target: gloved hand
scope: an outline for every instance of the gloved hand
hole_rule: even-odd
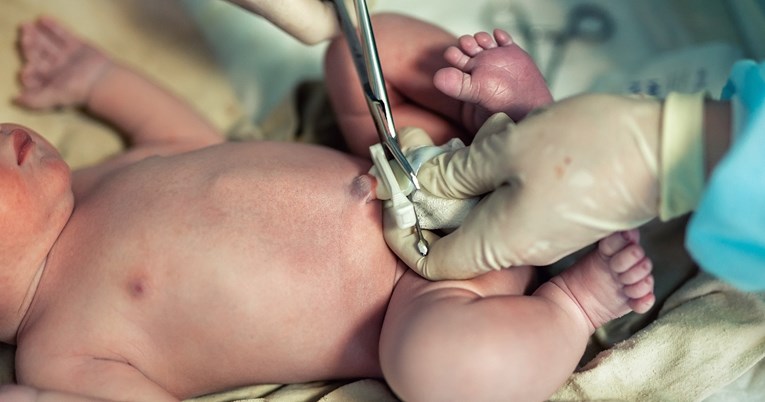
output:
[[[332,1],[312,0],[228,0],[228,1],[267,19],[275,25],[305,44],[315,44],[330,38],[339,33],[337,19]]]
[[[385,237],[388,244],[406,264],[423,276],[434,280],[472,278],[488,271],[522,265],[547,265],[613,232],[636,227],[657,216],[661,205],[676,204],[667,215],[678,215],[694,206],[683,201],[685,194],[695,192],[699,178],[703,184],[703,165],[700,146],[703,99],[697,96],[681,102],[668,102],[662,114],[662,102],[656,99],[603,95],[583,95],[552,104],[544,110],[533,112],[518,125],[502,114],[493,115],[479,131],[470,147],[439,155],[423,164],[417,175],[423,190],[443,198],[462,198],[486,194],[457,230],[440,239],[431,233],[427,234],[431,249],[425,258],[413,246],[415,239],[411,231],[398,229],[386,220]],[[664,200],[659,205],[662,184],[673,183]],[[690,186],[677,185],[676,176],[692,182]],[[403,148],[409,145],[406,135],[399,137]],[[662,130],[671,141],[661,138]],[[673,156],[672,149],[684,151]]]

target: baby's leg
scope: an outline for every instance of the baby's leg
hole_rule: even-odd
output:
[[[449,47],[443,57],[453,66],[438,71],[434,78],[434,85],[445,94],[464,102],[462,113],[464,124],[472,130],[477,130],[490,115],[499,112],[504,112],[517,123],[530,111],[537,107],[550,103],[552,98],[543,76],[527,53],[517,45],[505,31],[494,29],[494,37],[485,32],[460,37],[458,45]]]
[[[614,234],[600,241],[597,250],[589,254],[569,269],[539,287],[533,296],[545,298],[557,304],[575,318],[579,318],[582,324],[586,324],[589,333],[606,323],[631,311],[645,313],[651,308],[655,300],[653,292],[653,278],[651,274],[652,265],[650,260],[646,258],[643,248],[637,243],[639,235],[636,230]]]
[[[653,304],[652,282],[650,264],[637,242],[637,232],[627,232],[610,236],[600,242],[599,247],[562,274],[541,286],[531,296],[525,296],[515,288],[509,288],[503,293],[497,286],[515,281],[529,267],[518,267],[490,273],[470,281],[429,282],[410,272],[402,278],[395,290],[386,316],[381,339],[380,358],[386,380],[404,400],[543,400],[554,392],[573,372],[584,351],[589,337],[596,327],[633,309],[644,312]]]
[[[401,15],[381,14],[372,19],[396,127],[416,126],[422,128],[439,144],[453,137],[461,137],[468,142],[488,116],[497,112],[506,112],[517,122],[531,110],[553,101],[540,72],[528,54],[515,44],[507,33],[495,29],[495,39],[485,32],[460,38],[457,46],[452,46],[458,40],[445,30],[422,21]],[[330,97],[341,127],[352,152],[367,157],[369,145],[377,142],[377,134],[360,87],[356,72],[344,39],[340,38],[330,45],[325,60],[326,80]]]
[[[466,135],[459,119],[461,102],[443,95],[433,85],[433,76],[437,70],[448,66],[442,55],[447,47],[455,42],[456,38],[446,31],[420,20],[396,14],[377,14],[372,20],[379,56],[387,86],[388,95],[391,102],[394,121],[397,127],[417,126],[426,130],[437,143],[442,143],[453,137]],[[363,157],[369,157],[368,147],[379,140],[363,95],[355,68],[351,60],[347,45],[343,38],[339,38],[330,45],[325,58],[325,73],[328,92],[343,133],[352,152]]]
[[[15,101],[23,106],[38,109],[60,106],[79,106],[84,105],[95,84],[103,75],[110,63],[102,53],[71,34],[50,18],[44,17],[21,25],[19,29],[19,48],[24,64],[19,74],[21,86],[21,92]]]

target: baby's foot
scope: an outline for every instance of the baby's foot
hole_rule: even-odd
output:
[[[444,54],[445,60],[453,66],[438,70],[434,77],[434,85],[445,94],[464,102],[462,117],[464,123],[469,130],[477,130],[491,114],[503,111],[516,122],[525,117],[528,112],[537,107],[550,103],[552,98],[543,76],[529,55],[514,42],[508,33],[499,29],[494,29],[494,37],[483,31],[472,36],[466,35],[459,38],[458,46],[450,46]]]
[[[631,311],[645,313],[650,309],[655,301],[653,290],[654,279],[650,273],[652,268],[651,260],[646,257],[643,249],[638,243],[639,234],[636,229],[631,231],[615,233],[601,240],[596,250],[587,255],[561,274],[551,279],[549,283],[553,284],[560,288],[583,315],[591,332],[602,325]]]
[[[112,63],[99,51],[73,35],[50,17],[40,17],[39,19],[21,25],[19,29],[19,49],[24,63],[19,74],[21,85],[21,94],[14,100],[19,104],[30,108],[39,109],[60,106],[79,106],[85,104],[94,86]]]

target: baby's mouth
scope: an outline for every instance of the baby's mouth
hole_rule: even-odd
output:
[[[17,156],[17,163],[20,167],[25,160],[27,155],[34,143],[31,137],[26,132],[17,129],[11,132],[10,136],[11,135],[15,152]]]

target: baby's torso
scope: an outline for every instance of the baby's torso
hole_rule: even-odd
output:
[[[282,143],[230,143],[171,158],[151,158],[122,170],[80,200],[51,257],[40,287],[41,301],[48,310],[29,326],[29,348],[45,342],[46,337],[61,337],[74,354],[125,361],[170,391],[188,395],[255,382],[303,381],[329,377],[378,375],[377,342],[388,300],[401,269],[382,239],[380,203],[369,200],[369,181],[357,178],[369,168],[365,162],[325,149]]]

